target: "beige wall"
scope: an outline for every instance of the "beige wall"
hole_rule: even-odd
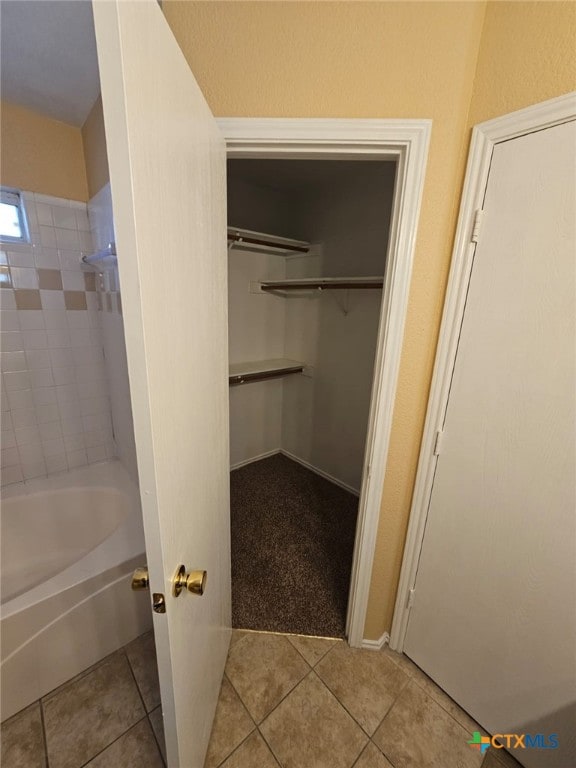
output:
[[[390,624],[415,474],[471,125],[576,88],[576,4],[560,2],[481,2],[297,2],[203,2],[164,0],[164,12],[215,114],[224,116],[433,118],[433,129],[389,457],[386,475],[365,636],[378,638]],[[3,102],[1,118],[2,142],[1,183],[62,197],[87,201],[108,179],[100,106],[97,102],[82,130]]]
[[[366,629],[367,637],[376,638],[389,626],[425,411],[465,157],[465,129],[484,14],[484,3],[256,3],[185,2],[166,0],[163,6],[168,20],[215,114],[223,116],[352,117],[433,118],[434,123],[397,399]]]
[[[487,8],[468,122],[470,126],[574,90],[576,86],[576,4],[572,2],[492,2]]]
[[[79,128],[54,120],[18,106],[2,101],[1,106],[1,141],[0,176],[2,184],[63,198],[86,201],[88,197],[81,133]]]
[[[88,188],[90,200],[109,180],[106,140],[101,96],[99,96],[92,108],[81,130]]]
[[[390,626],[412,494],[469,138],[468,125],[574,89],[574,6],[568,3],[490,3],[485,17],[486,3],[308,2],[188,2],[164,0],[164,12],[214,113],[219,116],[433,118],[433,129],[391,441],[384,489],[365,635],[376,639]]]

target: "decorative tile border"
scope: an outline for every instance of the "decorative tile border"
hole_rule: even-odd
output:
[[[92,273],[82,273],[83,289],[65,289],[63,285],[72,283],[68,278],[63,279],[63,274],[61,270],[44,268],[19,270],[30,274],[25,276],[24,281],[19,275],[19,284],[36,285],[37,287],[26,287],[17,288],[11,274],[11,268],[6,265],[1,285],[2,290],[13,290],[16,308],[20,310],[36,310],[61,308],[69,310],[88,310],[88,303],[87,293],[96,293],[96,275]],[[74,281],[77,286],[81,284]]]

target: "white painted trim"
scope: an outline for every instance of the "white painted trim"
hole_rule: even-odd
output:
[[[476,211],[482,209],[493,149],[496,144],[576,118],[576,92],[476,125],[473,131],[446,297],[423,436],[400,578],[396,600],[389,647],[402,653],[409,618],[408,599],[410,589],[414,587],[423,540],[429,502],[432,490],[437,458],[434,454],[435,435],[442,427],[447,406],[452,373],[456,358],[459,334],[463,317],[473,255],[476,246],[471,240]]]
[[[278,448],[263,453],[245,460],[236,463],[230,466],[230,470],[232,471],[248,465],[277,454],[281,453],[281,450]]]
[[[280,453],[311,471],[321,477],[358,497],[361,494],[359,490],[338,479],[303,459],[288,451],[281,449]]]
[[[367,650],[380,651],[385,646],[389,643],[390,637],[388,632],[384,632],[382,636],[377,640],[364,639],[361,644],[361,648]]]
[[[397,161],[397,172],[377,346],[363,477],[351,579],[346,630],[349,644],[358,648],[362,644],[393,413],[417,230],[431,130],[431,120],[419,120],[223,118],[217,121],[226,139],[229,157],[262,157],[387,159]]]

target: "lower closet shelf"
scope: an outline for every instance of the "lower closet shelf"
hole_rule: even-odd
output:
[[[305,364],[301,362],[289,359],[273,359],[269,360],[232,364],[229,367],[229,385],[233,386],[246,383],[265,380],[303,372]]]

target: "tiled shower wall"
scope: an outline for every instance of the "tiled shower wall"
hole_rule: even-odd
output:
[[[138,482],[136,455],[127,363],[119,277],[117,266],[102,271],[98,279],[98,298],[101,311],[101,326],[105,357],[105,362],[114,429],[114,433],[117,455],[133,479]],[[108,183],[88,202],[88,211],[92,239],[95,250],[102,250],[115,240],[113,221],[113,213],[110,184]]]
[[[86,203],[23,192],[32,243],[28,245],[0,243],[0,275],[2,402],[2,485],[62,471],[113,457],[115,452],[98,305],[97,273],[81,265],[81,254],[93,251]]]

